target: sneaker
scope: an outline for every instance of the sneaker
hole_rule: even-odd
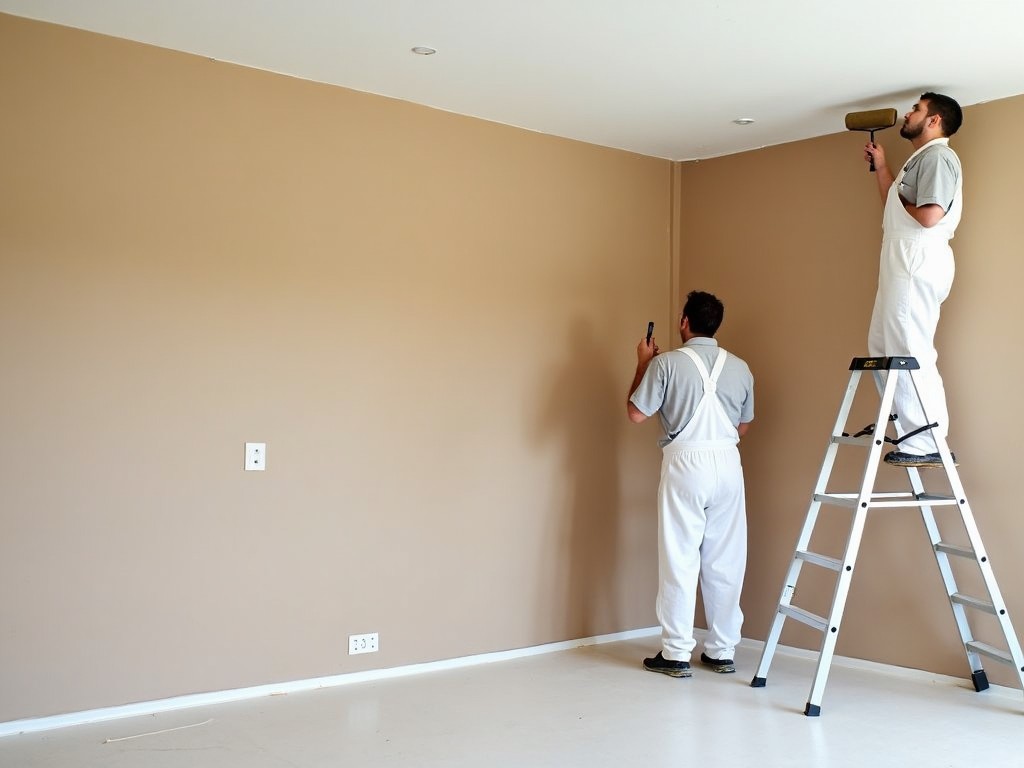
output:
[[[735,667],[733,659],[714,659],[709,657],[703,652],[700,658],[702,664],[709,667],[713,671],[717,673],[731,673],[735,672]]]
[[[690,677],[692,673],[689,661],[681,661],[667,660],[663,656],[661,651],[654,658],[645,658],[643,663],[644,669],[654,672],[659,672],[674,677]]]
[[[884,456],[884,461],[890,465],[902,467],[935,468],[940,468],[943,466],[940,454],[936,452],[924,455],[916,455],[898,451],[891,451]],[[959,466],[955,454],[950,453],[954,466]]]

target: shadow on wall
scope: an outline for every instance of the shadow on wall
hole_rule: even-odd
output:
[[[590,319],[576,318],[570,325],[564,347],[565,355],[540,401],[544,403],[538,430],[544,442],[555,442],[562,450],[550,505],[554,516],[549,529],[555,538],[548,551],[555,560],[545,571],[550,576],[540,581],[539,605],[550,605],[555,612],[554,625],[564,629],[567,637],[587,637],[618,629],[621,618],[615,587],[619,579],[620,493],[619,482],[620,444],[625,416],[621,377],[609,368],[607,349],[595,335]]]

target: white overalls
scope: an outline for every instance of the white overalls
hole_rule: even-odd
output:
[[[937,358],[934,342],[941,304],[949,294],[954,276],[954,259],[949,243],[960,220],[962,209],[962,175],[958,183],[951,206],[942,219],[931,228],[923,227],[905,209],[898,192],[906,167],[906,163],[888,193],[883,216],[883,231],[878,288],[868,337],[869,353],[873,356],[914,356],[919,363],[918,388],[929,421],[913,393],[913,386],[908,376],[901,377],[895,394],[894,407],[905,433],[931,422],[938,422],[937,432],[945,438],[948,432],[948,418],[943,383],[936,366]],[[937,448],[930,432],[926,431],[899,444],[898,451],[920,455],[936,452]],[[912,154],[912,158],[936,142],[949,140],[938,139],[925,145]]]
[[[720,349],[711,374],[693,349],[681,348],[694,362],[703,380],[704,393],[687,425],[664,449],[658,496],[659,518],[659,591],[656,610],[662,629],[663,655],[665,659],[688,661],[696,644],[693,633],[698,574],[700,579],[708,628],[705,651],[712,658],[732,658],[739,640],[743,616],[739,604],[746,559],[746,530],[744,486],[737,430],[727,416],[715,391],[728,353]]]

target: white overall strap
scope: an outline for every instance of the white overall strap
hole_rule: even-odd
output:
[[[728,354],[725,350],[720,348],[711,373],[709,383],[705,385],[705,391],[706,395],[713,395],[713,401],[711,406],[718,418],[720,423],[728,429],[734,431],[736,427],[729,418],[720,399],[717,394],[717,382],[723,370]]]
[[[711,381],[717,384],[719,378],[723,369],[728,354],[725,350],[720,348],[719,353],[717,357],[710,376]]]
[[[712,381],[707,368],[703,361],[692,348],[684,347],[679,350],[692,359],[703,381],[705,391],[707,391],[709,385]],[[716,365],[717,368],[717,360]]]
[[[692,359],[703,380],[705,393],[715,393],[717,390],[717,382],[723,369],[728,354],[725,350],[720,348],[711,372],[709,373],[707,368],[703,361],[692,348],[684,347],[679,350]]]

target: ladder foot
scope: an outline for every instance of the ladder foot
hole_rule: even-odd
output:
[[[820,705],[814,705],[808,702],[805,708],[804,714],[809,717],[815,717],[820,716],[821,710]]]
[[[983,669],[972,672],[971,677],[972,682],[975,688],[976,692],[980,692],[989,688],[989,682],[988,682],[986,673]]]
[[[766,686],[766,677],[758,677],[756,676],[751,680],[750,687],[757,688],[762,688]]]

